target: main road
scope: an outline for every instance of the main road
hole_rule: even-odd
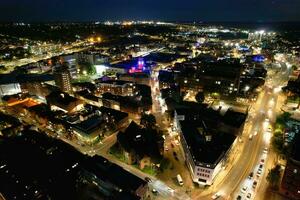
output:
[[[192,199],[210,199],[213,194],[218,192],[222,195],[222,199],[236,199],[238,195],[245,198],[249,192],[251,195],[250,199],[254,199],[256,195],[260,199],[266,191],[266,186],[267,184],[265,180],[267,170],[263,168],[262,174],[258,177],[257,174],[258,166],[262,159],[268,163],[273,160],[275,154],[271,153],[272,158],[268,159],[270,152],[263,154],[264,148],[270,149],[269,146],[271,135],[270,131],[268,131],[269,127],[273,123],[276,118],[276,106],[278,94],[277,87],[283,84],[288,80],[290,69],[285,63],[281,63],[280,71],[277,71],[267,78],[266,84],[262,90],[257,101],[250,111],[251,119],[249,122],[250,128],[244,131],[242,138],[243,147],[238,157],[234,160],[228,173],[224,174],[224,177],[218,177],[213,186],[202,192],[196,192],[192,193]],[[256,191],[252,190],[252,184],[255,178],[258,182],[257,188],[264,187],[264,189],[259,189]],[[245,186],[247,187],[246,192],[242,193],[239,191]],[[254,175],[251,181],[248,177],[252,171]]]

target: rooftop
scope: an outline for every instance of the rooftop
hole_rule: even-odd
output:
[[[77,101],[78,101],[78,99],[69,95],[70,94],[58,91],[53,91],[55,92],[51,92],[46,98],[48,99],[46,100],[51,102],[49,103],[62,105],[64,106],[68,106],[68,105]]]
[[[21,136],[8,138],[4,140],[0,140],[0,165],[2,168],[0,170],[0,185],[4,185],[7,187],[1,187],[1,193],[7,199],[13,199],[14,195],[18,199],[42,199],[103,199],[120,200],[118,199],[131,200],[140,199],[136,194],[137,189],[147,185],[147,182],[135,176],[118,166],[99,156],[91,157],[85,156],[69,145],[63,142],[34,131],[26,130]]]
[[[217,132],[209,127],[207,127],[205,121],[201,120],[197,120],[195,121],[180,121],[181,129],[182,129],[182,133],[186,141],[189,148],[194,161],[202,164],[211,165],[210,167],[214,167],[220,160],[229,149],[235,140],[236,136],[232,134],[223,132]]]
[[[146,155],[152,157],[158,157],[160,156],[160,152],[158,143],[163,140],[163,138],[159,136],[159,135],[156,130],[152,129],[154,130],[146,129],[142,128],[134,122],[132,121],[130,125],[128,127],[124,132],[119,132],[117,136],[118,141],[121,145],[127,152],[131,152],[134,151],[134,152],[142,157]]]
[[[73,124],[73,129],[74,128],[80,131],[80,132],[84,132],[84,133],[89,135],[90,134],[94,133],[95,130],[99,129],[101,125],[103,122],[102,118],[99,116],[96,115],[91,117],[86,120],[74,125]]]
[[[17,74],[11,73],[9,74],[0,74],[0,85],[3,84],[23,83],[36,82],[44,82],[53,81],[54,79],[54,77],[52,75],[48,74]]]
[[[242,126],[244,123],[247,117],[247,114],[243,113],[237,112],[231,109],[228,109],[223,117],[223,121],[227,124],[238,128]]]
[[[243,124],[244,124],[247,117],[247,114],[239,112],[237,112],[229,108],[223,116],[220,112],[220,111],[212,109],[213,108],[208,108],[206,104],[200,104],[192,102],[185,102],[185,101],[175,106],[176,112],[179,115],[183,115],[185,116],[185,120],[195,120],[200,119],[205,120],[207,124],[210,123],[214,124],[215,128],[222,124],[237,128],[241,128]]]

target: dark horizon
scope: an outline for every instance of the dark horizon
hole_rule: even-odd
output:
[[[24,0],[2,0],[0,3],[0,21],[38,22],[57,21],[105,21],[109,20],[114,21],[134,20],[177,21],[200,21],[211,22],[220,21],[263,22],[300,21],[300,1],[296,0],[252,0],[250,1],[230,0],[226,2],[218,0],[204,1],[191,0],[187,2],[166,0],[163,1],[155,0],[150,1],[146,0],[142,1],[136,0],[115,0],[105,1],[87,0],[83,2],[78,0],[68,0],[60,1],[56,0],[48,1]]]

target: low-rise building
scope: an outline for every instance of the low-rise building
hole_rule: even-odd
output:
[[[160,158],[163,151],[163,144],[164,140],[157,132],[157,130],[153,129],[149,129],[143,128],[138,125],[132,121],[124,132],[119,132],[117,136],[117,140],[123,150],[126,159],[128,164],[133,164],[137,163],[142,169],[146,166],[151,164],[150,159],[154,159]]]
[[[116,80],[110,80],[106,81],[103,81],[96,84],[97,91],[96,92],[96,93],[101,94],[108,92],[114,95],[127,96],[133,96],[137,93],[137,89],[135,84],[131,82]]]
[[[58,91],[53,91],[55,92],[52,92],[46,97],[47,103],[51,108],[51,110],[61,110],[65,112],[72,113],[78,111],[80,111],[84,106],[84,102],[81,100],[71,96],[67,93],[62,92]]]
[[[12,116],[5,114],[1,112],[0,113],[0,136],[8,137],[10,136],[19,134],[23,128],[23,126],[21,122],[16,118]]]
[[[104,137],[109,135],[116,131],[125,126],[129,124],[128,114],[123,112],[108,108],[104,107],[97,107],[90,105],[86,105],[83,110],[75,115],[70,116],[66,119],[70,125],[71,129],[78,139],[85,143],[93,144],[99,141]]]
[[[286,165],[283,177],[281,184],[281,193],[286,196],[290,199],[294,199],[296,200],[300,199],[300,152],[300,135],[298,132],[293,139],[293,144],[291,156],[288,160],[287,165]]]
[[[137,84],[149,85],[150,87],[150,81],[151,79],[149,74],[143,73],[129,73],[127,74],[120,74],[118,78],[122,81],[126,81],[131,82]]]
[[[42,84],[54,84],[54,78],[52,75],[46,74],[14,74],[10,73],[12,74],[0,74],[0,96],[11,95],[23,92],[27,92],[31,94],[39,93],[40,87],[41,89]]]
[[[115,196],[113,199],[139,200],[145,200],[150,198],[150,192],[148,182],[136,176],[125,170],[121,167],[117,165],[110,162],[102,157],[98,156],[94,156],[91,160],[92,163],[95,163],[95,167],[88,170],[96,175],[97,179],[101,185],[105,186],[109,186],[113,185],[120,190],[110,195]]]

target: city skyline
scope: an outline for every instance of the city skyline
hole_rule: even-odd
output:
[[[224,200],[300,200],[300,12],[300,0],[213,0],[207,1],[151,0],[60,0],[45,1],[37,0],[1,0],[0,5],[0,200],[20,199],[25,200],[51,199],[58,200]]]

